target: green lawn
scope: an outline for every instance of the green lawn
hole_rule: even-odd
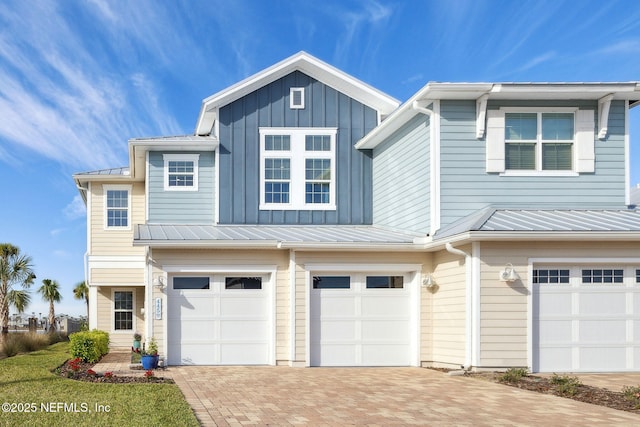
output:
[[[179,389],[175,384],[109,384],[82,382],[60,377],[50,372],[69,358],[68,343],[59,343],[39,351],[0,360],[0,403],[2,407],[0,414],[0,426],[126,426],[130,425],[161,426],[199,426],[198,422]]]

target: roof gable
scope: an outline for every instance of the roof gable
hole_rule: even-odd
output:
[[[302,51],[290,57],[219,92],[203,100],[195,131],[195,135],[206,135],[210,133],[214,124],[218,117],[218,110],[222,107],[297,70],[327,85],[376,110],[382,116],[388,115],[399,106],[400,102],[392,97],[347,74],[328,64]]]

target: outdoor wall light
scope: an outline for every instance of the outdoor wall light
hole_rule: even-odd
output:
[[[159,276],[153,281],[154,287],[155,287],[161,290],[162,289],[163,289],[165,285],[165,281],[164,276]]]
[[[432,276],[431,274],[428,274],[423,276],[422,285],[426,287],[427,288],[431,288],[435,286],[436,285],[436,281],[435,280]]]
[[[513,282],[519,279],[519,277],[511,263],[507,263],[504,269],[499,274],[501,282],[502,281],[509,283]]]

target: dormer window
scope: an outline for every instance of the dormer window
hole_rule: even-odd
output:
[[[163,156],[164,162],[164,187],[165,191],[198,191],[198,164],[199,154],[166,154]]]
[[[290,88],[290,109],[305,109],[305,95],[304,88]]]

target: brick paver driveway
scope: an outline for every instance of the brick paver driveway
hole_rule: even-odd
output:
[[[571,425],[640,425],[640,416],[571,400],[522,390],[474,378],[449,376],[440,372],[418,368],[308,368],[268,367],[182,367],[170,367],[166,373],[175,379],[202,424],[206,426],[265,425],[329,425],[334,426],[357,425],[474,425],[494,426]]]

